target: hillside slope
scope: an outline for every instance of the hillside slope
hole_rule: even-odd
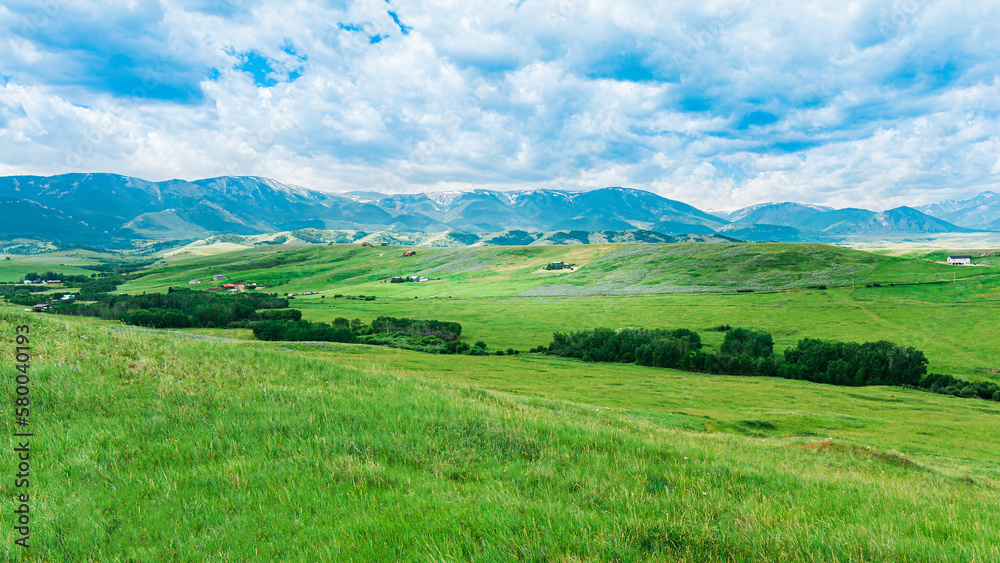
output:
[[[417,248],[414,256],[403,256],[405,248],[350,245],[292,247],[263,247],[204,257],[176,253],[164,264],[151,269],[148,275],[123,287],[128,291],[165,290],[168,285],[186,285],[191,278],[208,282],[215,273],[265,284],[287,292],[324,290],[381,295],[395,294],[402,289],[385,285],[380,279],[402,275],[420,275],[435,280],[419,292],[423,296],[496,295],[543,296],[618,295],[707,292],[734,292],[738,290],[771,290],[851,283],[852,279],[863,280],[888,257],[826,245],[719,243],[691,243],[603,244],[560,246],[487,246],[448,248]],[[547,271],[543,268],[556,260],[576,265],[574,270]]]
[[[696,561],[997,560],[996,530],[1000,528],[992,480],[979,474],[952,474],[916,464],[897,452],[866,448],[865,444],[811,437],[792,440],[684,429],[685,422],[651,422],[602,405],[526,398],[389,374],[375,367],[353,368],[268,345],[204,342],[117,330],[72,319],[29,317],[0,308],[0,330],[11,335],[15,323],[31,325],[35,431],[44,461],[33,466],[32,550],[26,560],[200,560],[208,554],[221,560],[569,560]],[[835,394],[886,400],[875,390],[831,390]],[[925,394],[904,391],[892,399],[905,405],[926,400]],[[951,409],[954,402],[931,396],[933,409]],[[988,414],[957,413],[973,425]],[[2,514],[13,514],[10,494],[4,496]],[[5,544],[12,545],[12,527],[4,527]]]

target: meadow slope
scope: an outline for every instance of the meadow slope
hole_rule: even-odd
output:
[[[0,331],[9,342],[15,325],[31,325],[35,437],[33,550],[12,551],[12,478],[2,481],[5,560],[41,561],[446,560],[610,561],[983,561],[999,559],[995,441],[969,433],[982,450],[977,467],[947,469],[923,460],[962,457],[955,442],[917,459],[864,439],[773,436],[765,424],[744,424],[743,432],[690,428],[685,420],[638,416],[619,404],[601,405],[577,394],[564,400],[512,395],[401,368],[397,357],[365,358],[365,351],[319,350],[301,345],[201,341],[121,330],[110,323],[23,313],[0,307]],[[851,389],[814,386],[848,409],[854,394],[894,407],[884,411],[866,406],[846,415],[919,428],[921,408],[986,428],[997,414],[995,404],[902,390]],[[696,379],[700,392],[756,401],[762,380],[702,377],[663,370],[666,378]],[[2,356],[7,405],[12,400],[13,360],[10,345]],[[802,382],[773,381],[773,395],[809,393]],[[566,362],[523,369],[556,370]],[[515,357],[477,360],[537,361]]]
[[[805,337],[850,341],[890,340],[926,351],[931,370],[971,379],[1000,380],[1000,326],[995,321],[1000,303],[1000,271],[994,254],[979,258],[987,266],[963,268],[937,263],[946,253],[938,251],[900,257],[814,244],[657,244],[417,249],[417,256],[403,257],[404,248],[343,245],[244,250],[215,256],[173,256],[120,289],[131,292],[164,291],[169,287],[187,287],[190,279],[202,280],[201,288],[226,282],[211,282],[212,274],[271,284],[268,291],[297,294],[293,302],[309,320],[329,322],[338,317],[368,321],[380,315],[460,321],[467,341],[485,340],[493,349],[527,349],[550,342],[553,332],[601,327],[691,328],[699,331],[710,346],[721,342],[722,335],[707,329],[724,324],[770,331],[780,351]],[[426,283],[387,283],[385,277],[411,275],[432,278]],[[556,259],[577,265],[577,270],[547,271],[541,268]],[[342,299],[336,296],[376,296],[370,301]]]

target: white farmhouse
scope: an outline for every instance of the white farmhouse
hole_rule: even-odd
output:
[[[947,263],[951,265],[971,265],[971,256],[967,255],[958,255],[954,256],[948,256]]]

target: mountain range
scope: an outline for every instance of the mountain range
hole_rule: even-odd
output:
[[[302,229],[420,232],[430,233],[452,231],[471,233],[646,230],[671,235],[705,235],[715,233],[742,240],[833,241],[846,236],[874,236],[915,233],[968,232],[972,230],[1000,230],[1000,196],[989,191],[969,200],[953,200],[916,208],[904,207],[878,212],[855,208],[840,209],[796,203],[767,203],[729,213],[710,214],[692,206],[641,190],[613,187],[584,191],[533,190],[506,192],[479,189],[464,191],[393,195],[370,192],[327,193],[257,177],[223,177],[192,181],[174,180],[155,182],[112,174],[70,174],[50,177],[28,176],[0,177],[0,239],[30,238],[109,247],[131,247],[138,241],[195,240],[221,234],[248,235]]]
[[[828,207],[789,202],[756,205],[720,216],[732,222],[718,231],[730,236],[751,238],[746,231],[760,229],[765,226],[792,228],[797,232],[771,230],[781,238],[816,238],[857,235],[925,234],[949,232],[971,232],[975,230],[953,224],[910,207],[901,207],[879,212],[856,208],[835,209]]]
[[[969,199],[961,200],[948,200],[937,203],[915,207],[918,211],[960,225],[970,228],[991,231],[1000,231],[1000,194],[988,191]]]

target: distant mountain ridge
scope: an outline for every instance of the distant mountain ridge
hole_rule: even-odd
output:
[[[763,226],[792,228],[798,230],[797,237],[820,236],[879,235],[902,233],[914,233],[969,232],[974,229],[961,227],[931,216],[909,207],[901,207],[879,212],[855,208],[836,209],[829,207],[787,202],[754,205],[731,213],[725,217],[734,223],[720,230],[733,236],[747,225],[754,225],[759,229]],[[789,237],[791,231],[773,231]]]
[[[712,215],[685,203],[640,190],[613,186],[589,191],[530,190],[502,192],[482,189],[429,193],[389,195],[373,192],[326,193],[258,177],[227,177],[156,182],[112,174],[69,174],[51,177],[25,176],[0,177],[0,239],[27,238],[111,247],[132,247],[136,241],[163,241],[200,239],[220,234],[249,235],[306,229],[439,233],[452,231],[468,233],[543,232],[651,231],[670,236],[718,234],[748,240],[830,240],[847,235],[958,232],[969,230],[909,207],[879,212],[857,209],[839,209],[796,203],[773,203],[757,205],[728,214]],[[980,209],[981,222],[992,221],[989,192],[974,200],[942,203],[938,213],[960,213],[972,206]]]
[[[645,229],[671,234],[707,234],[724,225],[725,221],[682,202],[667,199],[649,192],[618,187],[577,192],[550,190],[530,190],[515,192],[482,190],[392,195],[377,194],[370,192],[350,192],[344,195],[360,202],[368,202],[390,212],[407,212],[421,215],[456,230],[475,232],[492,232],[513,229],[551,231],[566,230],[614,230]]]
[[[985,230],[1000,231],[1000,195],[991,191],[987,191],[979,194],[975,197],[963,200],[948,200],[937,203],[919,206],[915,207],[918,211],[947,221],[968,228]]]

